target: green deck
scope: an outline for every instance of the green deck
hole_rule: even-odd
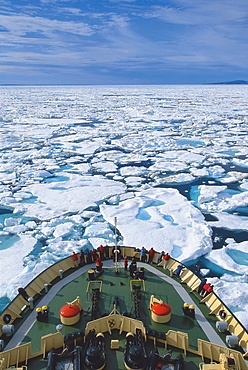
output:
[[[190,348],[197,350],[197,338],[209,340],[196,320],[183,315],[182,307],[184,302],[178,294],[172,285],[164,281],[159,277],[145,269],[145,291],[142,291],[142,299],[140,303],[140,318],[143,322],[146,328],[150,328],[158,331],[167,333],[170,330],[180,331],[188,333]],[[66,285],[60,290],[49,304],[49,322],[47,323],[36,321],[21,343],[32,342],[32,353],[40,352],[40,337],[52,333],[56,332],[56,325],[60,324],[59,314],[60,308],[68,302],[72,301],[79,295],[83,306],[83,311],[79,322],[72,326],[63,325],[62,335],[84,329],[87,323],[91,318],[91,295],[86,292],[88,284],[88,273],[86,272]],[[119,275],[116,275],[114,269],[108,268],[104,268],[104,272],[99,279],[103,282],[101,296],[99,318],[101,313],[107,310],[111,313],[115,296],[118,296],[120,305],[116,309],[121,313],[128,311],[134,318],[134,310],[132,296],[130,289],[130,273],[121,268]],[[125,369],[123,362],[125,346],[125,333],[120,334],[115,329],[110,337],[110,333],[105,333],[106,356],[109,360],[106,369]],[[172,309],[172,315],[169,323],[163,324],[157,324],[151,320],[151,314],[148,308],[151,294],[157,298],[162,300],[170,305]],[[185,370],[196,370],[202,359],[188,352],[185,358]],[[29,361],[28,369],[33,370],[46,369],[47,360],[40,359]],[[120,343],[120,350],[110,350],[110,339],[119,339]],[[153,341],[149,339],[146,344],[147,356],[154,347]],[[167,351],[160,342],[159,347],[159,351],[161,355],[165,354]],[[173,359],[177,356],[180,350],[173,348]],[[163,269],[159,268],[160,272],[166,273]],[[204,310],[208,309],[203,305]]]

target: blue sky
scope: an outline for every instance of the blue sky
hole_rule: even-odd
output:
[[[163,0],[69,0],[18,0],[12,1],[2,0],[1,13],[1,84],[155,84],[178,83],[208,83],[240,79],[248,81],[248,0],[177,0],[171,1]]]

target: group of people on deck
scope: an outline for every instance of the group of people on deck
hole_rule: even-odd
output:
[[[140,251],[141,262],[155,263],[153,260],[154,258],[155,253],[156,253],[152,246],[148,252],[143,246]],[[166,268],[170,256],[169,254],[162,251],[157,258],[156,264],[159,265],[160,265],[163,260],[163,267]],[[147,259],[147,254],[148,256],[148,262]]]
[[[71,256],[74,262],[75,267],[83,266],[85,263],[89,263],[96,262],[96,270],[101,272],[103,264],[102,260],[110,258],[109,253],[109,247],[107,246],[100,245],[97,249],[81,251],[79,259],[78,255],[74,251]],[[128,269],[128,260],[126,256],[123,259],[123,263],[125,271],[129,270],[130,276],[134,278],[144,278],[144,268],[137,270],[137,262],[136,257],[133,257]],[[154,263],[155,251],[152,246],[148,252],[143,246],[140,251],[140,262],[148,262],[148,264]],[[213,285],[207,282],[206,278],[202,278],[200,284],[198,288],[198,293],[204,298],[213,291]],[[165,253],[163,250],[157,257],[156,264],[158,266],[163,266],[164,270],[167,267],[170,257],[169,253]],[[112,249],[112,255],[113,261],[119,261],[122,259],[120,246]],[[176,272],[176,276],[179,278],[184,266],[178,264]]]
[[[89,264],[96,261],[99,257],[100,258],[102,262],[103,260],[108,259],[110,258],[109,253],[109,246],[107,245],[105,246],[101,245],[96,249],[91,249],[93,250],[86,249],[85,251],[81,250],[79,256],[77,253],[73,252],[71,256],[74,262],[75,267],[83,266],[85,263]]]
[[[157,265],[162,266],[163,266],[165,269],[167,265],[170,258],[170,257],[169,253],[165,253],[163,250],[159,255],[157,259]]]
[[[75,267],[83,266],[86,262],[88,264],[96,261],[99,265],[99,260],[102,261],[110,258],[109,253],[109,246],[100,245],[97,249],[88,250],[82,251],[82,249],[79,257],[77,253],[73,252],[71,256],[74,262]],[[142,247],[140,251],[140,261],[150,263],[148,264],[154,263],[154,258],[156,251],[151,247],[149,251]],[[156,263],[158,266],[163,260],[163,267],[166,268],[170,255],[162,251],[158,257]],[[118,247],[112,249],[112,255],[113,261],[120,261],[122,257],[120,247]],[[127,270],[128,268],[128,261],[127,256],[123,258],[124,269]]]

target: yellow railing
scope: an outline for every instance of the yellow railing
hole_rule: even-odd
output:
[[[209,315],[213,314],[221,321],[225,320],[228,324],[227,330],[234,335],[238,337],[240,347],[244,349],[245,351],[244,357],[248,355],[248,334],[246,330],[233,314],[220,299],[214,292],[213,292],[200,300],[200,303],[205,303],[209,307],[210,311]],[[185,283],[190,287],[192,292],[197,290],[201,281],[191,270],[184,266],[184,268],[181,273],[180,276],[181,283]],[[168,269],[176,272],[178,265],[182,265],[181,263],[172,258],[170,258],[166,267]],[[221,318],[220,313],[222,311],[224,311],[226,316],[225,319]]]
[[[224,310],[226,314],[225,320],[228,324],[228,330],[233,334],[237,336],[239,340],[239,344],[246,352],[243,357],[248,356],[248,333],[242,325],[225,305],[218,297],[215,293],[211,293],[199,302],[207,304],[210,310],[210,314],[214,314],[219,320],[224,320],[220,317],[219,312]],[[25,288],[29,296],[34,296],[42,293],[45,284],[51,285],[54,280],[60,276],[60,270],[65,272],[73,268],[74,264],[72,258],[69,256],[46,269],[33,280]],[[24,308],[30,304],[19,294],[8,306],[0,316],[0,332],[3,325],[5,325],[4,318],[5,314],[10,315],[11,319],[9,324],[12,324],[16,318],[20,318]],[[200,279],[190,270],[185,265],[180,276],[181,282],[186,284],[190,287],[192,292],[196,290],[200,283]],[[135,250],[131,247],[121,247],[121,252],[122,256],[132,257],[135,256],[140,259],[140,253]],[[170,258],[166,267],[169,270],[175,272],[178,265],[183,265],[175,259]],[[152,261],[156,261],[159,254],[157,251]],[[108,249],[111,256],[113,247]],[[17,349],[21,347],[18,347],[13,350],[17,350],[16,354],[20,355]]]
[[[44,284],[51,285],[54,279],[58,278],[60,275],[60,269],[64,272],[74,267],[73,261],[71,257],[69,257],[49,267],[40,274],[28,284],[25,288],[25,290],[30,297],[33,297],[37,295],[40,295],[44,288]],[[4,319],[5,315],[10,315],[10,320],[7,324],[12,324],[16,318],[20,318],[24,308],[30,304],[19,294],[7,307],[0,316],[0,332],[3,325],[5,325]]]
[[[155,338],[152,336],[148,335],[148,339],[155,340],[164,343],[165,347],[169,345],[183,350],[185,355],[189,352],[199,355],[202,359],[207,358],[213,361],[219,361],[220,354],[224,352],[227,357],[233,357],[235,361],[235,369],[243,370],[247,370],[247,365],[241,353],[235,350],[224,347],[199,339],[198,340],[198,346],[197,350],[193,350],[189,346],[188,334],[181,332],[170,330],[166,333],[166,339]],[[19,364],[23,364],[27,365],[29,359],[41,356],[45,358],[48,352],[52,349],[62,348],[64,339],[62,333],[56,333],[47,335],[41,338],[41,350],[35,354],[31,354],[31,343],[24,344],[20,346],[4,352],[0,353],[0,370],[8,369],[10,366],[14,366],[18,367]],[[107,332],[111,333],[113,329],[118,329],[120,334],[124,331],[136,333],[136,329],[140,329],[142,332],[145,340],[147,339],[143,322],[116,314],[105,317],[89,322],[86,327],[86,337],[90,330],[94,329],[96,333],[101,332]]]
[[[4,370],[10,368],[8,367],[14,366],[18,369],[19,364],[23,364],[28,365],[28,360],[42,355],[44,359],[47,353],[52,349],[60,348],[63,346],[64,338],[62,334],[57,332],[58,333],[47,335],[41,338],[41,351],[40,351],[32,355],[31,346],[31,342],[22,345],[17,347],[0,353],[0,370]]]

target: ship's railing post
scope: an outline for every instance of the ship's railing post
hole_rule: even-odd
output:
[[[117,275],[119,273],[118,264],[118,256],[119,250],[117,248],[117,230],[116,232],[117,228],[117,217],[114,217],[114,221],[115,227],[114,231],[115,241],[114,253],[115,265],[115,271]]]
[[[33,297],[29,297],[28,300],[28,301],[30,305],[30,309],[33,310],[34,308],[34,301]]]
[[[44,285],[45,293],[48,293],[48,284],[46,282]]]

